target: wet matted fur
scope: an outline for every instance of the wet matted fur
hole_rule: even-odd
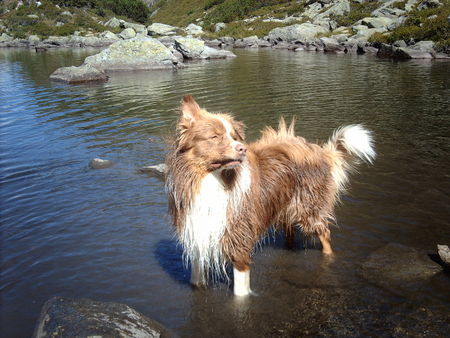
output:
[[[249,269],[253,250],[256,244],[267,232],[270,227],[279,227],[285,230],[288,237],[292,236],[294,227],[299,227],[307,236],[319,236],[325,254],[332,254],[329,225],[334,218],[334,207],[348,180],[348,176],[357,158],[371,163],[375,156],[371,133],[360,125],[351,125],[337,129],[328,142],[321,146],[308,142],[294,133],[294,120],[288,127],[281,117],[278,130],[266,126],[260,139],[250,144],[245,144],[244,125],[227,114],[212,114],[201,108],[191,96],[185,96],[182,101],[181,115],[177,124],[176,140],[167,158],[166,188],[169,198],[169,207],[179,240],[183,247],[185,259],[192,264],[192,283],[204,284],[209,272],[220,273],[225,271],[225,264],[229,261],[233,264],[235,279],[234,292],[238,295],[250,294]]]

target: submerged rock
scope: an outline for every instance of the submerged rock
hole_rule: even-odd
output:
[[[421,279],[427,279],[431,277],[442,270],[440,266],[434,262],[424,253],[418,251],[417,249],[395,243],[390,243],[375,251],[368,257],[367,261],[362,264],[362,276],[372,283],[388,288],[404,286],[405,282],[414,282]]]
[[[100,70],[107,71],[136,70],[169,69],[177,67],[178,59],[172,54],[170,50],[159,41],[150,37],[137,37],[132,39],[119,41],[114,43],[106,49],[95,55],[86,58],[83,64],[88,64]]]
[[[107,81],[108,77],[105,72],[101,71],[90,65],[83,65],[78,67],[73,66],[69,67],[62,67],[56,70],[50,75],[50,79],[56,81],[64,82],[72,84],[77,83],[97,81]]]
[[[110,160],[104,160],[99,158],[95,158],[89,162],[89,167],[93,169],[103,169],[111,167],[114,163]]]
[[[125,304],[105,302],[100,302],[87,299],[74,299],[59,297],[54,297],[44,304],[33,334],[33,338],[62,337],[171,337],[176,336],[158,322],[143,315]]]
[[[167,171],[167,167],[166,164],[162,163],[161,164],[155,165],[145,166],[139,169],[140,172],[148,174],[151,176],[156,177],[160,179],[164,180],[166,171]]]

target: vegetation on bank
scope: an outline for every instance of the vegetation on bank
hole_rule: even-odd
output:
[[[302,16],[307,6],[317,0],[300,0],[296,1],[282,0],[158,0],[150,9],[140,0],[41,0],[42,5],[38,7],[31,1],[23,1],[32,4],[16,8],[18,1],[4,0],[0,5],[0,18],[5,26],[11,29],[8,34],[21,38],[34,34],[44,37],[51,35],[70,35],[76,31],[87,32],[100,32],[106,29],[116,31],[112,28],[103,26],[103,22],[114,16],[125,20],[148,24],[155,22],[163,23],[183,28],[192,22],[202,26],[208,37],[213,38],[225,36],[240,38],[255,35],[262,37],[266,35],[274,28],[308,21],[308,17]],[[442,5],[438,7],[419,10],[420,4],[427,0],[420,0],[412,11],[406,13],[407,18],[404,23],[390,32],[374,34],[369,41],[373,42],[392,43],[398,40],[433,40],[440,46],[450,46],[450,0],[439,0]],[[350,13],[344,16],[336,16],[329,18],[337,22],[338,26],[351,27],[357,21],[366,17],[371,17],[372,12],[385,3],[380,0],[361,2],[350,0]],[[407,0],[399,0],[391,5],[392,8],[404,10]],[[215,24],[220,22],[227,23],[221,31],[215,33]],[[298,21],[292,22],[278,20],[292,16],[297,17]],[[73,15],[61,15],[65,11],[69,11]],[[6,30],[0,24],[0,34]]]
[[[392,43],[399,40],[403,40],[407,42],[411,40],[417,41],[428,40],[435,41],[439,47],[446,48],[450,45],[450,23],[448,18],[450,17],[450,0],[441,0],[443,6],[418,10],[418,6],[417,6],[407,14],[407,18],[404,24],[387,33],[376,33],[370,37],[369,42]]]

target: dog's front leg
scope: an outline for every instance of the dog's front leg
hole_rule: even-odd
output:
[[[194,258],[191,262],[191,277],[190,281],[192,285],[197,287],[204,286],[206,283],[204,272],[202,270],[198,260]]]
[[[239,296],[246,296],[250,294],[252,294],[252,292],[250,288],[250,267],[248,267],[248,266],[241,270],[233,266],[234,284],[234,295]]]

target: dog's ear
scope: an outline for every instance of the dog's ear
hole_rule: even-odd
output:
[[[181,106],[182,119],[189,124],[190,124],[200,117],[201,112],[201,108],[200,107],[191,95],[188,95],[184,96],[182,101]]]

